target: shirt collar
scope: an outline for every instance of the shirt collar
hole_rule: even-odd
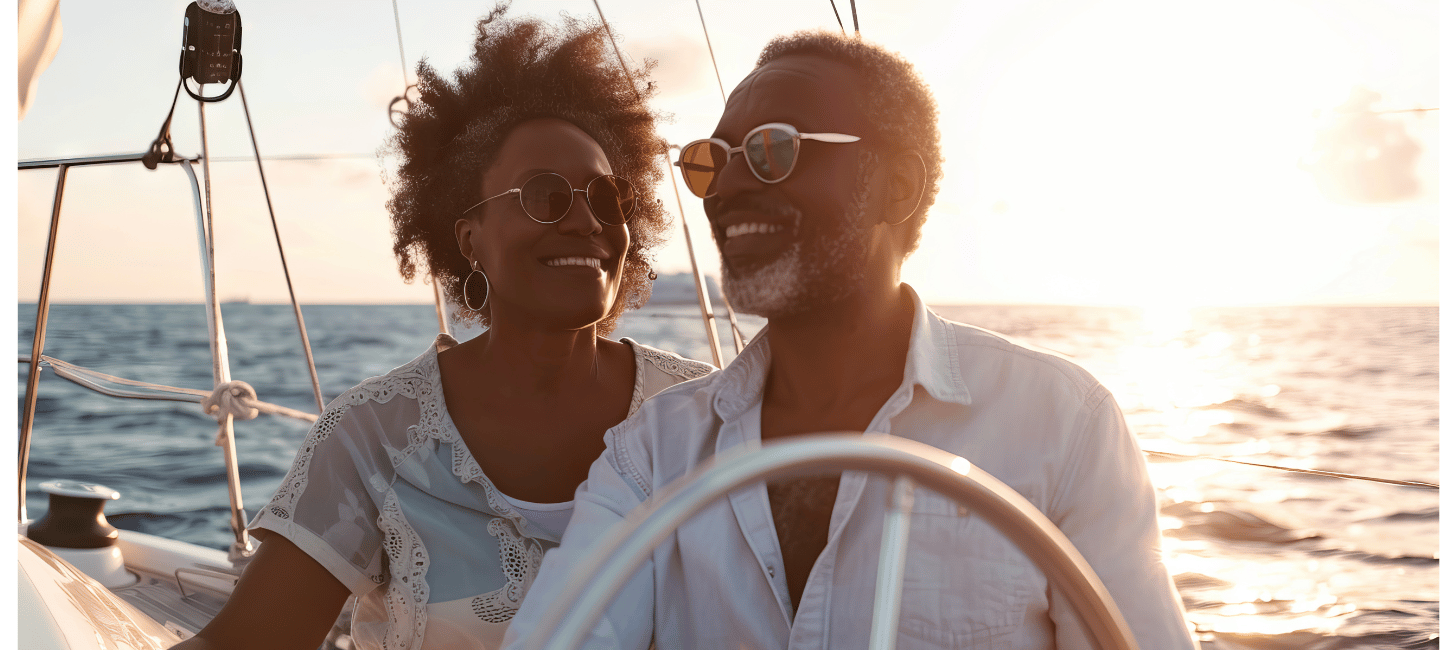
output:
[[[767,324],[749,343],[730,364],[721,371],[714,399],[714,411],[725,421],[732,421],[750,409],[761,397],[770,362]]]
[[[960,370],[953,329],[949,323],[929,309],[910,285],[902,283],[902,287],[911,299],[914,306],[913,322],[902,387],[922,386],[933,398],[961,405],[970,405],[971,397]]]
[[[909,344],[903,378],[900,390],[910,392],[917,383],[936,399],[962,405],[970,405],[971,398],[959,368],[952,331],[947,322],[925,306],[913,288],[902,282],[902,288],[911,300],[914,310]],[[724,421],[732,421],[755,405],[761,397],[771,358],[767,334],[768,327],[754,337],[749,344],[720,374],[714,400],[715,413]]]

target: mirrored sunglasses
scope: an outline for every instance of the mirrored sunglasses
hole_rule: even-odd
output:
[[[793,126],[783,123],[767,123],[752,129],[744,138],[740,146],[732,147],[725,141],[715,138],[694,141],[682,148],[676,166],[680,168],[687,187],[698,197],[707,198],[715,194],[718,177],[734,154],[742,152],[749,168],[756,178],[766,183],[777,183],[783,181],[794,171],[798,158],[801,139],[835,143],[847,143],[859,141],[857,136],[835,133],[801,133]]]
[[[465,210],[463,215],[491,200],[513,194],[518,195],[522,209],[532,220],[544,224],[556,223],[567,215],[573,203],[573,193],[584,193],[591,211],[600,222],[607,225],[617,226],[625,224],[636,209],[636,196],[632,186],[626,179],[612,175],[601,175],[590,181],[584,189],[574,189],[563,175],[551,172],[544,172],[530,177],[520,186],[485,199]]]

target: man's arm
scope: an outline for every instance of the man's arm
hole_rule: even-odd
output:
[[[1091,565],[1109,591],[1143,650],[1175,650],[1195,647],[1181,602],[1162,558],[1155,494],[1144,458],[1113,397],[1107,392],[1080,437],[1071,443],[1064,476],[1058,485],[1055,504],[1050,516]],[[1057,650],[1090,649],[1075,610],[1052,590],[1051,617],[1056,625]]]
[[[575,496],[575,509],[560,546],[546,553],[537,577],[525,597],[521,608],[511,622],[502,645],[505,650],[521,650],[580,565],[588,559],[597,541],[617,525],[648,496],[649,482],[634,474],[649,469],[648,463],[621,463],[619,457],[628,458],[629,447],[617,450],[617,445],[634,445],[631,427],[640,426],[645,418],[635,417],[606,432],[606,450],[592,465],[586,482],[581,484]],[[647,560],[613,599],[588,639],[581,645],[587,649],[642,650],[650,646],[653,633],[654,589],[653,563]]]

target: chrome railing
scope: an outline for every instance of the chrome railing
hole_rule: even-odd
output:
[[[41,361],[47,359],[44,350],[50,304],[50,291],[63,197],[69,168],[81,166],[142,162],[146,154],[136,153],[68,158],[18,161],[18,170],[58,168],[57,180],[31,350],[19,439],[18,460],[18,513],[22,522],[26,520],[26,483]],[[227,346],[220,305],[215,290],[213,221],[209,196],[208,160],[203,156],[196,158],[180,158],[162,162],[179,164],[188,177],[195,209],[202,271],[206,296],[206,309],[215,386],[217,390],[231,381]],[[233,415],[220,412],[216,444],[221,447],[225,461],[230,511],[230,526],[235,537],[229,553],[232,562],[243,562],[254,549],[245,528],[246,520],[240,488],[239,467],[234,441]],[[204,193],[191,164],[198,159],[205,165]],[[312,377],[316,374],[301,320],[301,335]],[[206,147],[204,107],[200,104],[202,147]],[[316,382],[317,403],[321,402]]]
[[[1021,495],[965,459],[924,444],[895,436],[845,434],[802,437],[761,447],[741,448],[721,455],[655,494],[598,542],[586,561],[569,577],[559,598],[551,604],[525,646],[529,650],[575,650],[583,642],[612,598],[655,549],[685,521],[731,491],[767,479],[853,469],[896,477],[882,533],[882,550],[872,622],[871,648],[893,648],[901,602],[905,554],[903,550],[909,526],[911,483],[943,494],[995,527],[1027,555],[1076,610],[1094,647],[1110,650],[1139,650],[1135,639],[1109,593],[1081,555],[1057,527]]]
[[[69,168],[74,167],[134,162],[140,162],[146,154],[135,153],[52,159],[18,161],[18,170],[58,168],[56,187],[48,233],[46,252],[36,313],[34,330],[18,444],[18,513],[20,522],[26,521],[26,480],[37,396],[40,366],[44,350],[50,303],[50,288],[58,239],[61,210]]]

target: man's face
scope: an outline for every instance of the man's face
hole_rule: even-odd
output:
[[[864,275],[874,219],[867,214],[868,179],[878,162],[869,141],[875,139],[855,100],[859,91],[858,73],[846,65],[810,55],[779,58],[752,73],[734,90],[713,136],[736,146],[757,125],[774,122],[788,123],[803,133],[842,133],[861,137],[859,143],[826,143],[802,139],[795,167],[789,177],[776,184],[763,183],[753,175],[740,153],[730,159],[716,181],[716,194],[703,202],[722,258],[722,277],[726,294],[737,311],[773,318],[803,313],[844,298],[856,290]]]

